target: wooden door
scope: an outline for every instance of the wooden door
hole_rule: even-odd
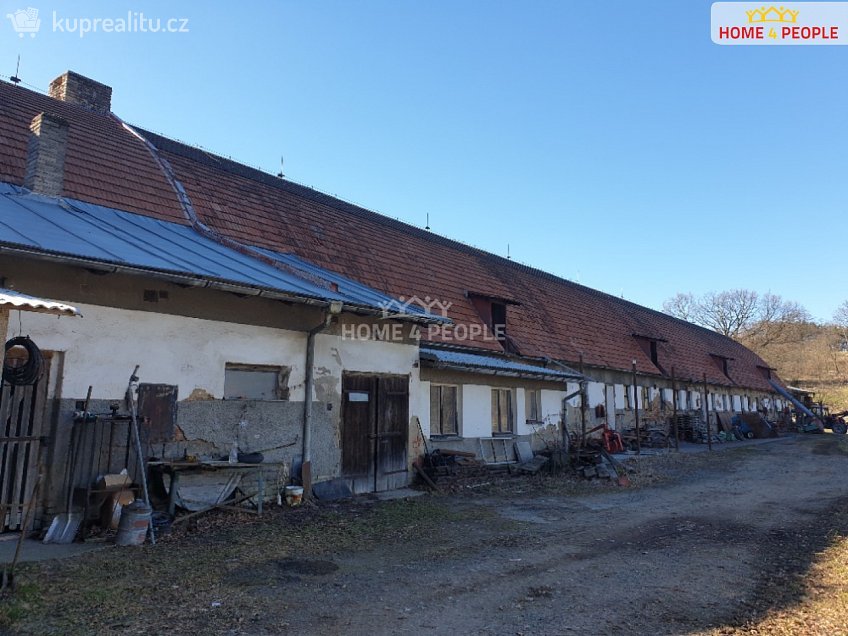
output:
[[[374,423],[376,418],[377,378],[373,376],[353,375],[344,374],[343,379],[343,406],[341,443],[342,459],[342,475],[351,481],[351,487],[356,493],[373,491],[374,482]]]
[[[9,385],[4,380],[0,386],[0,532],[24,530],[28,532],[31,528],[23,528],[24,519],[33,495],[39,467],[39,457],[42,451],[43,428],[49,372],[50,357],[49,352],[42,352],[45,371],[39,380],[33,385],[19,386]]]
[[[408,482],[407,455],[408,425],[408,378],[404,376],[381,376],[354,374],[345,374],[342,381],[343,387],[342,432],[342,476],[350,481],[352,489],[357,493],[387,490],[405,486]]]
[[[390,490],[408,485],[407,450],[409,419],[408,377],[399,376],[378,378],[378,400],[376,474],[375,491]]]

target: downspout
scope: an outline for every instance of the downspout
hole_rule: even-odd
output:
[[[329,327],[334,316],[338,315],[342,309],[342,303],[337,301],[330,304],[329,310],[325,312],[322,322],[307,333],[304,389],[305,393],[304,402],[302,436],[302,458],[301,479],[305,497],[310,497],[312,486],[311,457],[311,439],[312,435],[311,426],[314,378],[315,336]]]

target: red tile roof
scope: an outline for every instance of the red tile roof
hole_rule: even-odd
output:
[[[65,162],[64,195],[98,204],[171,221],[187,223],[176,196],[142,142],[125,129],[117,118],[96,113],[5,82],[0,83],[0,181],[23,185],[30,122],[38,113],[47,112],[58,115],[70,123],[68,146]]]
[[[643,307],[394,220],[314,190],[160,136],[139,131],[157,147],[183,185],[200,220],[223,235],[259,246],[290,253],[397,297],[430,297],[450,304],[449,315],[458,325],[482,325],[483,320],[466,295],[469,291],[517,301],[507,307],[508,334],[523,355],[556,359],[573,364],[582,356],[587,365],[628,371],[634,359],[640,372],[660,375],[634,334],[656,338],[659,362],[667,373],[674,367],[678,379],[700,381],[705,373],[710,383],[737,385],[767,391],[771,390],[759,367],[767,366],[761,358],[729,338]],[[112,116],[100,115],[0,82],[0,135],[3,149],[0,158],[0,180],[22,184],[29,122],[40,111],[54,112],[71,122],[65,184],[66,195],[164,219],[186,222],[176,195],[145,147]],[[457,344],[492,350],[503,350],[496,340],[479,340]],[[729,358],[729,379],[724,375],[712,355]],[[444,337],[432,336],[435,341],[452,342]]]

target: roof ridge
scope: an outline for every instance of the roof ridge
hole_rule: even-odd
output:
[[[501,265],[524,271],[548,280],[583,290],[588,294],[602,297],[619,306],[626,305],[652,315],[694,327],[714,337],[726,338],[735,344],[743,346],[730,337],[703,326],[692,323],[664,312],[574,281],[532,265],[508,258],[433,231],[424,229],[390,216],[290,179],[276,176],[257,167],[180,140],[133,125],[142,135],[155,137],[157,149],[175,153],[187,159],[210,165],[241,177],[252,179],[270,187],[275,187],[296,195],[305,195],[317,202],[376,221],[441,244],[459,248],[479,258],[496,262]],[[196,155],[201,152],[204,160]]]

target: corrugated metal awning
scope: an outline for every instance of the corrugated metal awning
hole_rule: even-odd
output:
[[[525,362],[521,359],[502,357],[496,355],[422,347],[420,351],[420,358],[423,366],[431,368],[448,369],[484,374],[553,381],[579,380],[584,377],[578,372],[563,365],[559,368],[554,369],[538,365],[529,360]]]
[[[34,312],[51,314],[55,315],[82,316],[79,310],[73,306],[55,301],[40,298],[21,293],[17,291],[0,288],[0,308],[16,309]]]
[[[35,194],[12,184],[0,183],[0,249],[41,257],[68,259],[83,263],[109,264],[126,271],[170,278],[192,284],[197,281],[231,291],[261,294],[314,304],[341,302],[346,309],[408,320],[431,322],[440,319],[421,311],[398,311],[399,302],[390,296],[291,256],[265,251],[266,260],[248,253],[249,247],[243,252],[208,238],[195,231],[192,227],[67,198],[58,199]]]

